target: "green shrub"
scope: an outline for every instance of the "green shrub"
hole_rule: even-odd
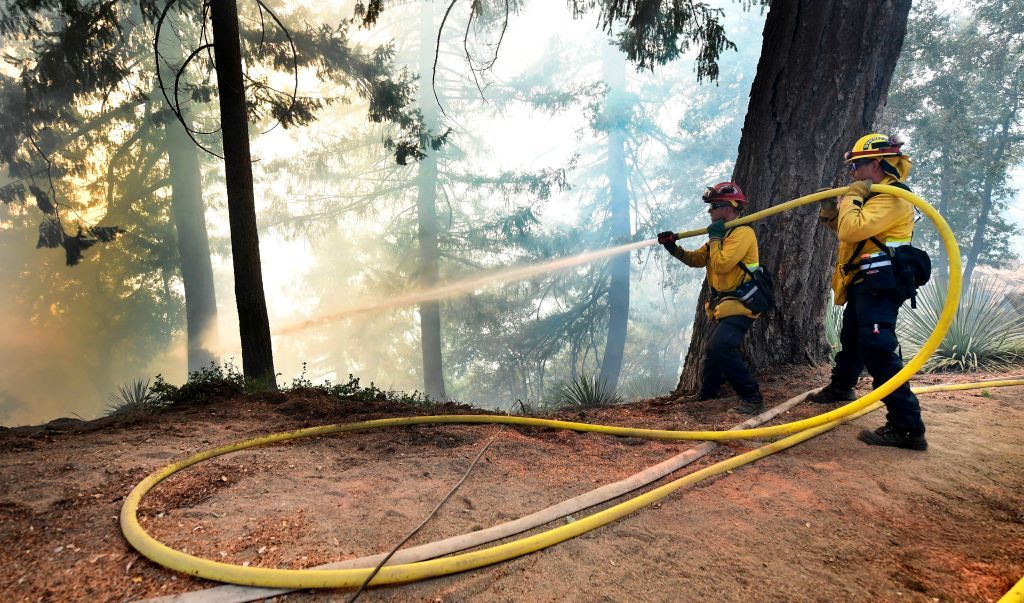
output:
[[[213,363],[189,374],[185,383],[179,387],[166,382],[160,373],[156,376],[149,394],[156,398],[161,406],[202,402],[218,396],[227,396],[240,394],[252,388],[256,390],[266,389],[262,387],[254,387],[255,381],[246,379],[230,361],[223,366]]]
[[[962,295],[954,321],[940,346],[924,365],[924,371],[1002,371],[1024,362],[1024,317],[1006,302],[1010,290],[1005,283],[1000,283],[988,278],[976,278]],[[916,354],[932,332],[938,321],[945,299],[946,289],[939,289],[934,279],[917,292],[917,310],[905,305],[900,314],[897,328],[906,358]]]
[[[596,408],[618,404],[623,401],[614,388],[610,387],[596,376],[591,377],[584,373],[571,380],[561,383],[556,389],[552,403],[559,408]]]
[[[149,414],[156,410],[177,405],[203,403],[215,398],[262,392],[271,389],[266,382],[246,378],[231,361],[223,365],[213,363],[189,374],[185,383],[178,387],[169,383],[158,373],[151,386],[148,380],[139,380],[120,386],[119,391],[108,395],[107,415]],[[290,387],[284,386],[279,389],[283,392],[314,392],[328,396],[363,402],[386,401],[415,405],[431,410],[438,407],[440,403],[417,391],[410,393],[380,389],[371,382],[368,387],[360,386],[360,379],[349,374],[347,382],[335,384],[326,379],[322,384],[313,384],[306,376],[306,366],[304,362],[302,373],[292,380]]]
[[[320,384],[314,384],[306,375],[308,364],[304,362],[299,376],[293,379],[290,387],[281,388],[283,392],[311,391],[335,397],[359,401],[391,401],[406,404],[415,405],[430,409],[438,407],[445,402],[432,399],[417,390],[411,393],[395,390],[383,390],[379,388],[372,382],[366,387],[360,385],[360,379],[349,373],[347,382],[341,383],[332,383],[329,379]]]

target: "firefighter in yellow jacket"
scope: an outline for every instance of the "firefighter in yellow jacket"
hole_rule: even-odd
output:
[[[736,294],[737,289],[752,278],[748,271],[755,271],[759,265],[757,239],[753,229],[748,224],[726,230],[725,223],[739,217],[749,204],[739,185],[731,182],[722,182],[706,189],[702,199],[708,204],[712,223],[708,229],[709,241],[692,252],[676,246],[676,234],[672,232],[659,233],[658,240],[674,256],[690,267],[706,267],[707,281],[713,295],[705,307],[708,316],[717,323],[706,344],[700,391],[695,399],[706,400],[717,398],[722,384],[727,381],[742,401],[734,410],[746,414],[756,414],[765,408],[758,384],[753,378],[738,351],[738,346],[757,316],[744,305]]]
[[[894,248],[911,243],[916,214],[911,203],[889,194],[869,192],[871,184],[884,184],[911,190],[902,182],[911,170],[911,160],[901,152],[901,143],[881,134],[873,133],[860,138],[845,156],[853,182],[847,194],[836,203],[834,199],[824,203],[819,212],[820,220],[838,234],[838,261],[832,280],[835,305],[845,305],[840,336],[841,349],[836,356],[830,384],[807,399],[821,403],[831,403],[856,399],[854,388],[863,369],[867,369],[876,388],[902,369],[902,359],[896,353],[899,344],[895,332],[898,311],[904,300],[898,290],[893,264]],[[927,450],[919,403],[907,382],[883,400],[888,410],[886,424],[874,431],[864,430],[858,437],[867,444]]]

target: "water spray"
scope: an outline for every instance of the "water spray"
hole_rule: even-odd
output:
[[[358,315],[385,309],[405,306],[454,297],[463,294],[475,292],[493,283],[518,281],[549,272],[563,270],[655,244],[657,239],[649,239],[605,249],[553,260],[547,262],[503,270],[390,298],[388,300],[344,309],[288,325],[272,331],[272,335],[289,335],[317,326]]]

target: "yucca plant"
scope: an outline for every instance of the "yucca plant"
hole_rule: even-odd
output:
[[[108,404],[106,408],[106,415],[148,414],[159,406],[159,397],[151,391],[149,379],[138,379],[118,386],[118,391],[108,394]]]
[[[562,408],[597,408],[622,403],[622,399],[613,388],[596,376],[591,377],[586,374],[582,374],[569,381],[563,382],[556,388],[553,402],[555,406]]]
[[[625,400],[630,401],[651,399],[668,393],[674,390],[677,383],[677,379],[666,375],[656,374],[641,374],[627,379],[623,384],[621,389]]]
[[[924,371],[1000,371],[1024,362],[1024,317],[1005,301],[1012,290],[1006,285],[989,278],[976,278],[962,295],[956,317],[941,344],[924,366]],[[899,317],[897,328],[906,357],[915,354],[931,334],[938,321],[945,299],[946,290],[938,288],[934,280],[918,291],[916,311],[905,306]]]
[[[834,362],[834,356],[841,348],[840,338],[843,314],[846,306],[838,306],[829,301],[827,307],[825,319],[825,329],[826,339],[831,349],[831,357],[830,361]]]

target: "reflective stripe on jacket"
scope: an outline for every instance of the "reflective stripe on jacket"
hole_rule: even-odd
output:
[[[751,271],[759,267],[759,259],[756,235],[752,227],[744,225],[728,230],[723,240],[710,240],[698,249],[691,251],[679,249],[672,254],[690,267],[706,267],[708,284],[713,290],[728,293],[704,305],[709,318],[719,320],[726,317],[739,315],[754,318],[759,316],[750,312],[735,296],[727,295],[751,278],[737,265],[742,261]]]
[[[848,286],[863,280],[859,270],[874,261],[888,261],[883,251],[869,239],[873,237],[889,246],[909,243],[913,235],[914,223],[914,209],[911,203],[895,196],[883,193],[870,196],[867,201],[855,196],[843,197],[850,200],[837,210],[822,210],[819,215],[822,222],[837,233],[839,241],[837,262],[831,284],[836,305],[846,304]],[[851,261],[851,256],[861,242],[865,242],[857,257]],[[887,175],[881,183],[891,185],[897,180]],[[848,262],[857,265],[843,269]]]

